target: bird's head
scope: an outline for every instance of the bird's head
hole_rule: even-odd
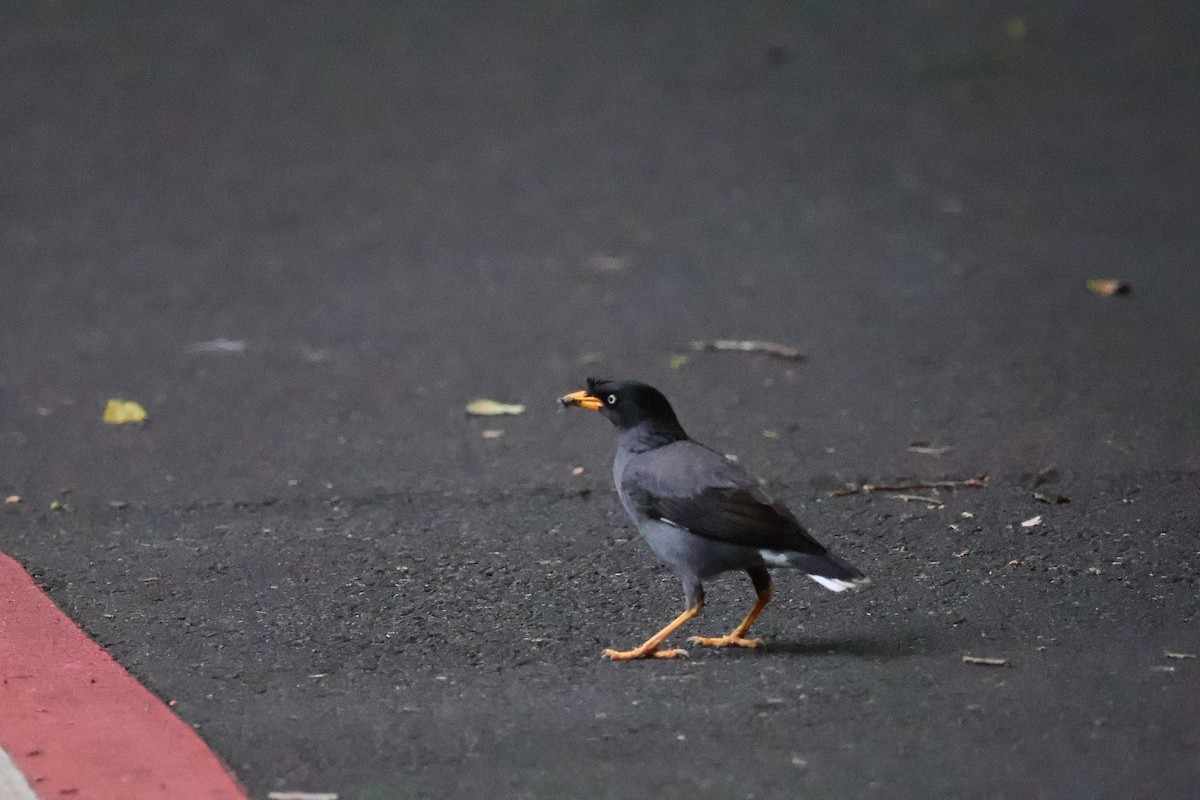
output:
[[[660,391],[644,383],[633,381],[610,381],[593,378],[587,378],[587,388],[564,396],[558,401],[565,406],[576,406],[598,411],[609,419],[619,430],[624,431],[642,426],[661,431],[678,432],[679,438],[685,438],[684,433],[669,402]]]

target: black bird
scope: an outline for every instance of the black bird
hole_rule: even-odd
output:
[[[638,382],[615,382],[588,378],[587,388],[559,398],[562,404],[600,411],[620,431],[613,475],[620,500],[646,542],[683,583],[687,610],[640,646],[628,651],[605,650],[603,655],[614,660],[676,657],[687,654],[683,650],[659,648],[669,635],[700,612],[705,602],[702,581],[729,570],[745,570],[753,584],[758,600],[746,618],[727,636],[690,638],[699,645],[759,647],[761,640],[745,638],[751,626],[771,598],[772,584],[767,567],[788,567],[802,570],[823,587],[838,592],[869,582],[861,572],[817,543],[786,507],[768,498],[751,476],[723,455],[689,438],[664,395],[652,386]]]

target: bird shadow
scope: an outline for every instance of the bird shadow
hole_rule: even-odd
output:
[[[913,647],[902,643],[861,638],[841,638],[798,641],[771,641],[763,649],[763,655],[822,656],[848,656],[883,660],[914,655],[916,651]]]
[[[935,637],[930,637],[919,631],[911,631],[901,635],[878,637],[833,637],[797,640],[768,640],[760,652],[764,655],[817,657],[815,656],[836,656],[875,660],[889,660],[933,653],[939,649]]]

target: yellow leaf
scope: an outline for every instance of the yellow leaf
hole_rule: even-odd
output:
[[[1087,281],[1087,288],[1097,294],[1104,296],[1108,296],[1128,294],[1131,292],[1131,286],[1126,282],[1116,279],[1109,278],[1107,279],[1091,279]]]
[[[103,416],[104,422],[113,425],[144,422],[148,417],[147,412],[138,402],[115,399],[110,399],[107,404]]]
[[[1010,38],[1014,40],[1019,40],[1024,38],[1028,32],[1028,24],[1024,18],[1018,16],[1009,18],[1005,22],[1005,29]]]
[[[526,406],[518,404],[508,404],[486,399],[478,399],[469,403],[466,407],[466,412],[471,415],[484,416],[511,415],[518,415],[524,413]]]

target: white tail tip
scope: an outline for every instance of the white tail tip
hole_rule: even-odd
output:
[[[859,578],[852,580],[846,580],[831,578],[810,574],[809,577],[822,586],[827,589],[834,592],[839,592],[860,587],[870,582],[869,578]]]

